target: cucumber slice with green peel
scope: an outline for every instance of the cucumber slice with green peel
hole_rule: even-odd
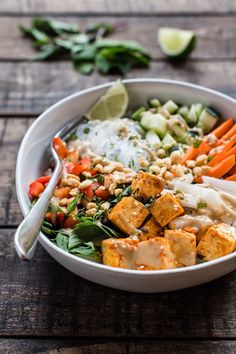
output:
[[[186,119],[187,122],[195,124],[198,120],[203,109],[203,108],[202,104],[196,103],[198,104],[192,104],[190,108],[189,113]]]
[[[152,108],[157,108],[161,106],[161,102],[157,99],[150,99],[148,102],[149,107]]]
[[[177,145],[177,143],[175,139],[169,134],[171,133],[167,133],[164,137],[162,141],[162,146],[164,150],[168,150],[172,147],[176,145]]]
[[[178,109],[179,108],[177,104],[173,101],[171,100],[169,100],[161,107],[165,109],[171,114],[175,113]]]
[[[146,139],[151,145],[155,145],[157,147],[161,147],[162,145],[162,143],[159,137],[155,132],[156,131],[150,130],[146,133],[145,139],[146,137]]]
[[[213,128],[217,122],[217,121],[219,118],[219,116],[217,112],[208,107],[206,107],[202,112],[199,118],[197,125],[197,127],[202,128],[204,134],[209,133]]]
[[[175,136],[180,138],[185,136],[185,134],[189,128],[185,120],[178,114],[174,115],[172,115],[168,122],[169,128],[169,129]]]
[[[177,113],[180,114],[186,121],[186,119],[188,116],[189,112],[189,108],[186,106],[182,106],[178,111]]]
[[[171,28],[163,27],[165,28],[160,28],[158,31],[158,40],[160,47],[164,54],[170,58],[174,59],[178,59],[186,57],[192,50],[193,49],[195,44],[196,38],[193,32],[191,31],[183,30],[175,28]]]
[[[142,113],[146,111],[146,108],[145,107],[141,107],[135,111],[131,116],[132,119],[138,121],[140,121],[142,116]]]
[[[158,134],[161,138],[166,134],[167,130],[167,122],[165,118],[160,114],[159,113],[155,114],[154,114],[150,112],[145,112],[142,117],[141,120],[141,126],[147,130],[152,130]]]

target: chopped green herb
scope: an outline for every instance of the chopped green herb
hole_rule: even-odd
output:
[[[98,182],[103,182],[104,180],[104,176],[102,174],[98,174],[97,178]]]
[[[78,134],[77,136],[76,132],[74,132],[71,134],[70,135],[68,139],[68,141],[73,141],[78,139]]]
[[[193,147],[196,148],[197,148],[201,145],[202,141],[202,140],[199,139],[195,139],[193,143]]]
[[[84,134],[88,134],[90,132],[90,128],[89,127],[85,127],[83,131]]]
[[[199,202],[197,205],[198,210],[200,208],[206,208],[208,206],[206,202]]]

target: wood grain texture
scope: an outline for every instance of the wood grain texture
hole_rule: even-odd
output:
[[[235,306],[236,296],[236,271],[218,280],[202,286],[176,292],[161,294],[144,294],[128,293],[107,288],[89,282],[74,275],[55,262],[39,245],[34,258],[31,262],[23,262],[18,259],[13,246],[13,238],[14,230],[9,229],[0,231],[0,282],[1,286],[0,301],[0,336],[5,337],[11,336],[80,337],[97,337],[101,338],[110,337],[119,338],[123,337],[156,338],[193,338],[236,338],[236,310]]]
[[[57,0],[9,0],[0,2],[0,13],[19,14],[32,14],[51,13],[64,14],[68,13],[79,14],[117,14],[115,15],[124,14],[130,15],[133,14],[174,14],[183,13],[187,14],[191,13],[198,14],[214,13],[225,14],[231,13],[236,11],[236,0],[210,0],[206,1],[192,0],[191,1],[185,0],[170,0],[166,1],[160,0],[118,0],[76,0],[78,1],[70,0],[65,1]]]
[[[72,93],[91,86],[117,79],[117,75],[102,76],[97,73],[89,76],[84,76],[74,71],[70,62],[56,62],[38,63],[34,62],[30,63],[0,63],[0,114],[8,113],[14,115],[14,113],[29,114],[38,114],[60,99]],[[127,78],[144,77],[177,79],[199,84],[222,91],[236,98],[236,87],[235,83],[236,69],[236,61],[227,61],[205,62],[206,61],[196,61],[173,65],[168,62],[153,62],[149,69],[136,69],[130,72]]]
[[[236,350],[236,345],[235,341],[210,341],[204,342],[191,340],[187,341],[165,340],[161,341],[139,341],[135,340],[118,342],[107,341],[104,343],[95,339],[92,344],[90,340],[80,340],[46,339],[2,339],[0,345],[0,350],[5,354],[32,354],[112,354],[164,354],[162,353],[169,354],[205,354],[206,352],[215,354],[230,353],[234,353]]]
[[[191,54],[190,59],[225,59],[236,59],[236,24],[235,17],[231,16],[224,17],[219,20],[219,17],[195,17],[191,16],[161,17],[133,17],[127,18],[123,17],[119,18],[115,17],[75,17],[54,17],[52,18],[63,20],[70,23],[79,23],[82,29],[88,23],[102,21],[114,23],[118,21],[126,21],[126,26],[111,37],[114,38],[136,40],[146,47],[153,59],[163,59],[164,57],[157,44],[157,28],[165,26],[176,27],[194,30],[198,40],[196,48]],[[0,49],[0,60],[29,60],[35,53],[31,46],[32,42],[24,38],[19,30],[19,24],[29,25],[32,18],[24,17],[2,17],[0,21],[1,44]]]
[[[27,119],[13,119],[9,118],[7,119],[0,119],[0,164],[1,168],[0,189],[0,225],[18,225],[22,218],[22,215],[17,201],[15,187],[15,166],[16,158],[19,146],[22,139],[25,133],[33,120]]]

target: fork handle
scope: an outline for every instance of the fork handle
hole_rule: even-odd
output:
[[[15,248],[20,258],[24,260],[29,260],[33,257],[40,229],[45,216],[46,211],[54,190],[57,184],[62,173],[63,167],[62,163],[59,161],[57,161],[54,171],[50,180],[46,188],[36,203],[32,208],[24,219],[19,226],[16,231],[14,239],[15,244]]]

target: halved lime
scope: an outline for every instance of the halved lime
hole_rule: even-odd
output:
[[[121,118],[125,113],[127,109],[128,103],[128,95],[125,87],[121,80],[117,80],[115,84],[107,90],[107,92],[101,97],[98,100],[85,116],[90,120],[105,120],[113,118]]]
[[[191,52],[194,47],[196,39],[195,34],[191,31],[178,29],[176,28],[168,28],[164,27],[166,28],[160,28],[158,31],[158,41],[162,51],[163,51],[165,55],[171,58],[176,59],[182,58],[186,56]]]

